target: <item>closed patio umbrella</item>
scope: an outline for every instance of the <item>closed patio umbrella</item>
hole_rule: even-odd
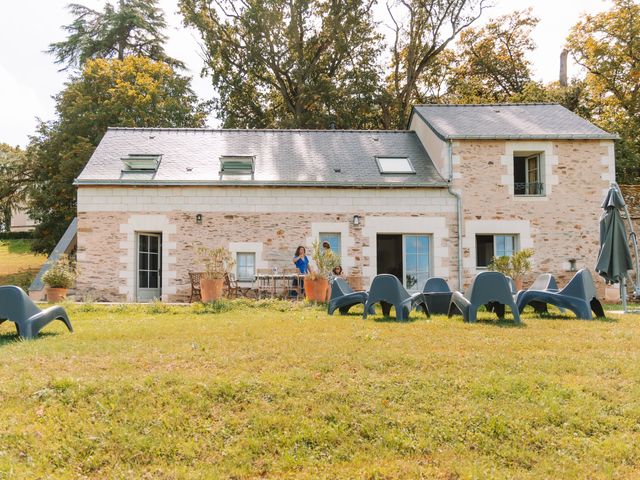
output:
[[[622,283],[633,266],[625,226],[619,210],[625,208],[624,199],[616,186],[612,186],[609,190],[602,205],[605,210],[601,217],[600,224],[600,250],[595,270],[604,278],[607,283]]]

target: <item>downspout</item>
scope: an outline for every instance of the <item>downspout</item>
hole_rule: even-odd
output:
[[[462,217],[461,194],[452,189],[453,173],[453,166],[452,141],[449,139],[447,144],[448,150],[447,154],[448,156],[449,174],[448,181],[448,192],[456,198],[457,226],[457,241],[458,251],[457,255],[458,267],[458,277],[457,281],[458,285],[458,290],[461,291],[463,286],[463,267],[462,254],[463,256],[462,247]]]

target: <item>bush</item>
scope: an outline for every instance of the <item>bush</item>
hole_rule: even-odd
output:
[[[43,282],[48,286],[52,288],[68,288],[72,287],[75,281],[76,275],[74,266],[67,256],[63,255],[56,264],[51,267],[42,277]]]
[[[4,240],[25,239],[33,239],[34,235],[32,231],[28,231],[24,232],[0,232],[0,240]]]

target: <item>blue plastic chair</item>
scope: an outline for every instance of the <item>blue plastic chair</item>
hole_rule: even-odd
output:
[[[42,328],[55,320],[60,320],[64,322],[70,332],[74,332],[69,319],[64,309],[59,306],[53,306],[44,310],[39,309],[22,289],[16,286],[0,286],[0,324],[7,320],[14,322],[18,333],[21,337],[29,339],[36,337]]]
[[[546,273],[538,275],[538,276],[528,290],[557,292],[559,289],[555,277],[551,274]],[[548,308],[545,302],[532,301],[528,303],[533,308],[537,314],[548,313]],[[516,303],[518,303],[518,298],[526,291],[521,291],[517,293],[516,299]],[[564,308],[560,308],[561,312],[564,312]]]
[[[536,302],[554,305],[561,308],[565,308],[571,311],[580,319],[592,319],[592,312],[598,317],[604,318],[605,314],[601,303],[597,298],[597,294],[592,276],[586,268],[578,271],[567,285],[562,289],[558,291],[544,290],[528,290],[521,293],[518,297],[518,308],[521,313],[527,305]]]
[[[424,299],[430,314],[436,314],[447,315],[450,302],[453,293],[449,287],[445,279],[440,277],[430,277],[425,283],[423,289]]]
[[[359,304],[365,304],[369,295],[365,292],[355,292],[343,278],[336,277],[331,284],[331,294],[328,309],[328,314],[332,316],[336,309],[338,309],[341,315],[346,315],[352,306]],[[369,313],[376,313],[372,306],[372,311]]]
[[[466,322],[475,322],[477,318],[477,312],[480,307],[484,305],[488,305],[488,310],[495,312],[500,319],[504,318],[505,312],[505,306],[509,306],[513,315],[515,323],[520,323],[520,318],[518,309],[514,301],[510,285],[506,276],[499,272],[487,271],[476,275],[465,295],[460,292],[453,293],[449,307],[448,316],[451,317],[455,312],[456,307],[461,312]]]
[[[366,320],[368,313],[374,313],[372,309],[376,303],[380,303],[384,315],[389,317],[391,306],[395,307],[396,315],[396,320],[404,321],[409,319],[410,312],[415,308],[419,306],[423,306],[423,310],[429,317],[429,312],[422,292],[418,292],[411,295],[394,275],[388,274],[376,275],[372,282],[365,305],[363,316]]]

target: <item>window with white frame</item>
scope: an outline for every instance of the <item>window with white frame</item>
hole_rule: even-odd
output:
[[[543,156],[541,152],[516,152],[514,155],[514,195],[518,196],[545,195],[543,176],[542,161]]]
[[[406,288],[411,291],[415,291],[423,286],[429,276],[430,264],[430,237],[427,235],[404,235],[404,283]]]
[[[509,235],[476,235],[476,264],[478,268],[486,268],[491,262],[494,257],[511,256],[517,251],[517,235],[507,234]]]
[[[375,157],[379,168],[380,173],[385,174],[400,174],[398,173],[414,174],[416,173],[411,162],[409,158],[405,157]]]
[[[321,244],[326,241],[328,242],[333,252],[338,255],[341,255],[341,233],[319,233],[319,240]]]
[[[255,253],[237,252],[236,257],[237,279],[240,281],[253,281],[255,276]]]

